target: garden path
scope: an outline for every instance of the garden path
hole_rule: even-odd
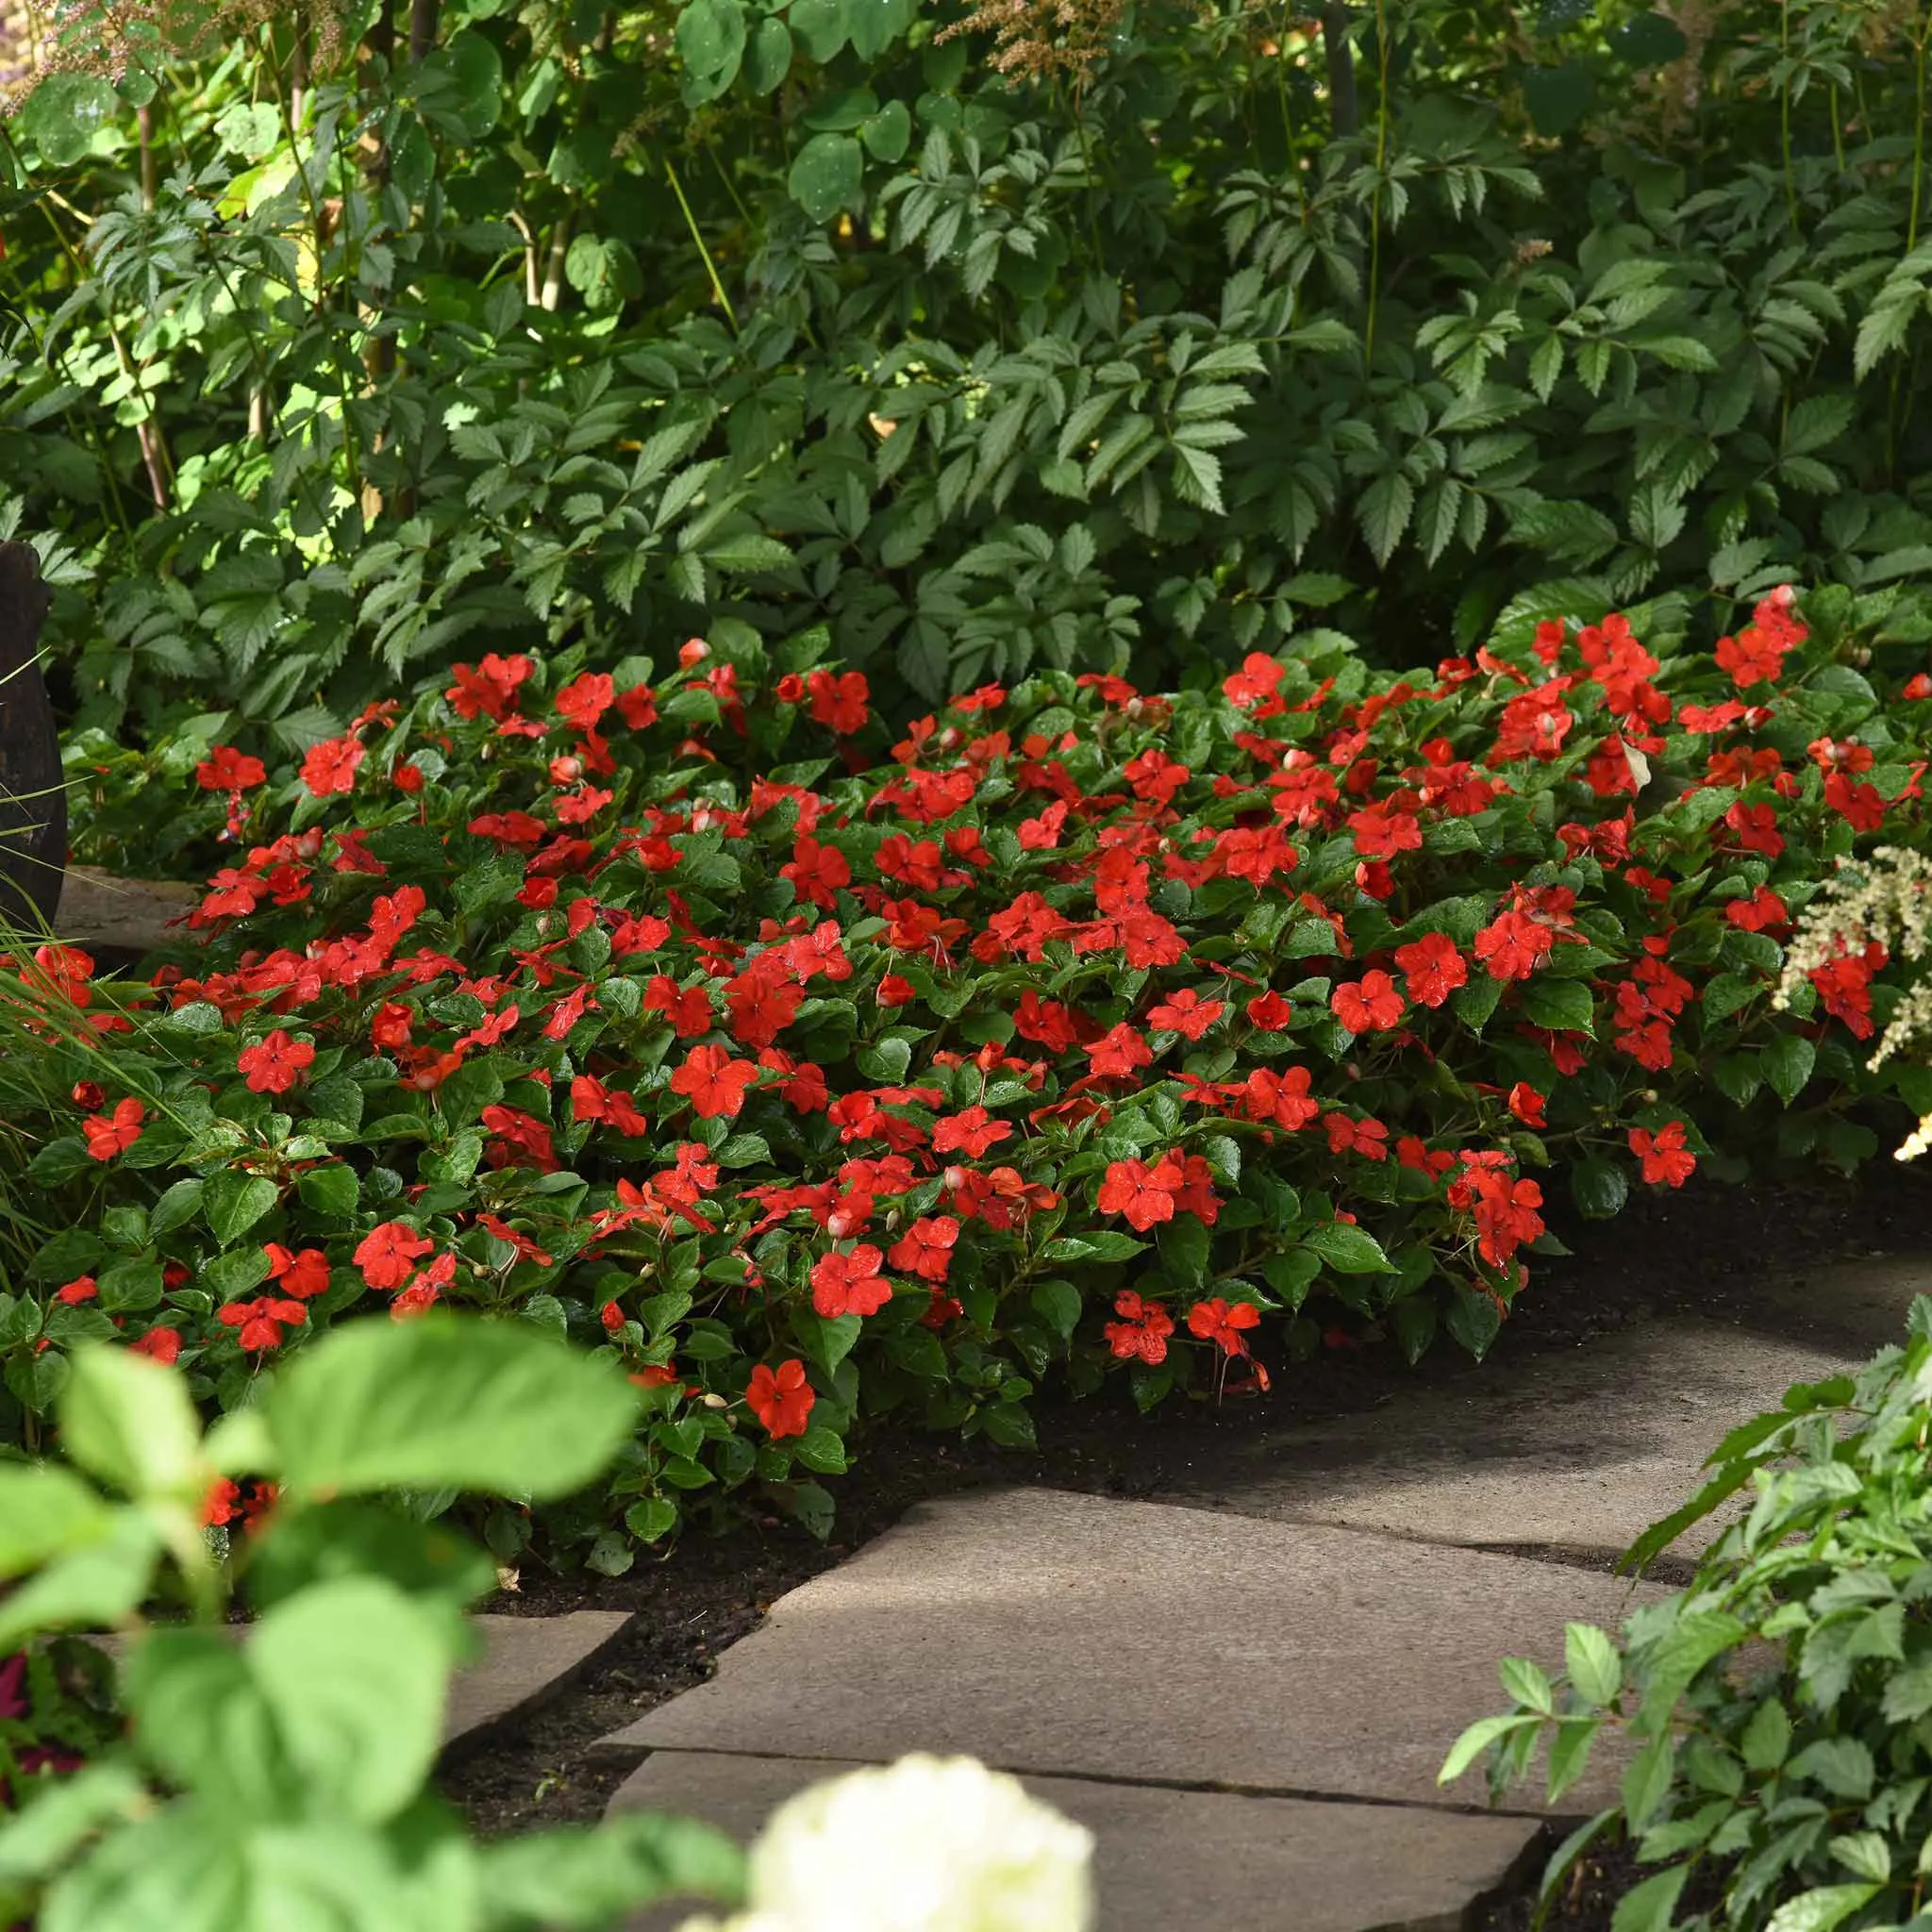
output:
[[[1547,1841],[1528,1790],[1505,1813],[1487,1811],[1479,1778],[1440,1791],[1435,1770],[1464,1724],[1501,1706],[1495,1660],[1514,1651],[1559,1661],[1566,1621],[1617,1622],[1635,1599],[1605,1560],[1696,1486],[1701,1461],[1725,1428],[1776,1401],[1790,1382],[1837,1372],[1894,1335],[1913,1292],[1932,1291],[1932,1256],[1846,1264],[1766,1292],[1760,1325],[1674,1320],[1601,1337],[1563,1357],[1498,1365],[1493,1377],[1378,1415],[1291,1429],[1179,1477],[1158,1504],[1035,1489],[968,1492],[921,1506],[849,1560],[781,1597],[761,1628],[725,1652],[715,1678],[645,1713],[602,1747],[637,1764],[612,1804],[685,1809],[748,1838],[775,1803],[819,1777],[915,1750],[970,1753],[1008,1771],[1096,1833],[1103,1932],[1155,1932],[1203,1921],[1224,1932],[1453,1932],[1481,1897],[1532,1867]],[[1614,1792],[1617,1764],[1606,1758],[1566,1808],[1586,1810]],[[637,1932],[677,1924],[668,1908],[638,1920]]]

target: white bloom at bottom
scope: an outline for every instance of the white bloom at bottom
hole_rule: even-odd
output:
[[[681,1932],[1089,1932],[1094,1922],[1091,1833],[1028,1795],[1018,1780],[969,1759],[912,1756],[888,1767],[864,1770],[809,1788],[777,1809],[750,1853],[749,1911],[723,1925],[694,1920]]]

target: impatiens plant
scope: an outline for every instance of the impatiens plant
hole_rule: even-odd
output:
[[[193,811],[234,845],[188,922],[201,944],[143,986],[104,986],[75,949],[21,946],[0,993],[23,1051],[0,1065],[5,1138],[36,1204],[1,1241],[7,1430],[42,1441],[75,1342],[109,1337],[180,1365],[213,1407],[245,1407],[263,1365],[342,1319],[465,1304],[584,1340],[624,1363],[646,1418],[608,1483],[547,1512],[552,1545],[615,1571],[695,1506],[749,1491],[823,1529],[850,1438],[886,1413],[1021,1445],[1042,1381],[1089,1393],[1118,1374],[1143,1407],[1180,1388],[1266,1387],[1270,1364],[1372,1326],[1417,1356],[1441,1328],[1480,1355],[1530,1279],[1553,1183],[1593,1216],[1757,1144],[1849,1167],[1878,1144],[1855,1108],[1888,1091],[1926,1109],[1924,1071],[1861,1060],[1897,997],[1882,946],[1823,961],[1777,1006],[1784,935],[1837,859],[1867,838],[1923,844],[1932,681],[1879,691],[1778,591],[1712,651],[1673,633],[1670,607],[1591,625],[1526,624],[1427,672],[1375,674],[1337,639],[1247,661],[1216,688],[1149,696],[1113,675],[1056,674],[975,690],[892,732],[814,631],[769,654],[749,628],[725,621],[668,669],[489,654],[408,698],[380,702],[281,776],[240,747],[204,742]],[[485,1531],[504,1559],[535,1533],[528,1511],[498,1506]]]

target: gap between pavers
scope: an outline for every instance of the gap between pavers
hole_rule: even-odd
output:
[[[634,1620],[635,1612],[580,1610],[555,1616],[521,1617],[485,1613],[468,1619],[482,1641],[479,1657],[455,1674],[444,1722],[444,1750],[473,1745],[512,1719],[523,1717],[551,1702],[589,1670],[621,1637]]]
[[[1518,1817],[1475,1817],[1423,1807],[1313,1802],[1047,1776],[1027,1776],[1027,1790],[1094,1832],[1100,1932],[1162,1932],[1210,1922],[1216,1932],[1461,1932],[1472,1902],[1527,1874],[1542,1836],[1537,1823]],[[859,1768],[856,1762],[665,1750],[653,1753],[614,1795],[611,1810],[643,1808],[691,1815],[748,1841],[776,1806],[808,1785]],[[625,1932],[673,1932],[696,1907],[664,1904],[630,1920]]]
[[[1197,1465],[1171,1464],[1161,1500],[1272,1519],[1357,1528],[1439,1544],[1614,1557],[1703,1485],[1706,1458],[1731,1427],[1778,1406],[1789,1386],[1844,1373],[1858,1362],[1832,1350],[1694,1319],[1674,1318],[1601,1336],[1576,1349],[1504,1361],[1448,1389],[1420,1390],[1397,1407],[1263,1433],[1238,1445],[1219,1445]],[[1673,1549],[1693,1557],[1749,1502],[1748,1495],[1686,1533]]]
[[[779,1598],[763,1626],[722,1654],[716,1677],[647,1712],[604,1743],[625,1755],[673,1749],[887,1762],[913,1750],[965,1755],[1028,1774],[1125,1779],[1288,1797],[1379,1799],[1428,1807],[1480,1807],[1476,1783],[1446,1795],[1434,1780],[1450,1744],[1469,1722],[1503,1707],[1497,1658],[1522,1653],[1559,1666],[1567,1621],[1617,1624],[1632,1605],[1663,1593],[1575,1569],[1337,1529],[1047,1491],[974,1492],[922,1506],[851,1559]],[[1617,1760],[1607,1753],[1565,1804],[1582,1813],[1615,1796]]]

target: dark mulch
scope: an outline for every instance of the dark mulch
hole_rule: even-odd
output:
[[[757,1626],[774,1598],[851,1554],[920,1500],[990,1483],[1027,1483],[1136,1498],[1158,1497],[1167,1474],[1257,1429],[1360,1411],[1482,1371],[1444,1342],[1414,1371],[1389,1346],[1333,1351],[1307,1364],[1280,1366],[1270,1396],[1222,1405],[1176,1402],[1142,1419],[1124,1399],[1041,1406],[1037,1456],[883,1428],[866,1436],[853,1477],[835,1485],[841,1510],[833,1541],[822,1545],[778,1521],[751,1524],[717,1539],[692,1538],[619,1579],[524,1572],[518,1591],[487,1607],[506,1613],[552,1614],[577,1607],[627,1608],[641,1613],[625,1636],[572,1693],[516,1729],[478,1741],[443,1770],[442,1788],[486,1835],[597,1816],[625,1772],[591,1754],[596,1740],[711,1674],[718,1653]],[[1803,1337],[1829,1325],[1787,1309],[1771,1316],[1761,1294],[1768,1274],[1792,1280],[1833,1259],[1932,1247],[1932,1175],[1877,1161],[1858,1181],[1726,1188],[1695,1180],[1679,1193],[1639,1199],[1611,1224],[1567,1224],[1554,1208],[1553,1226],[1576,1253],[1542,1263],[1490,1358],[1558,1351],[1631,1322],[1681,1311]],[[1588,1880],[1572,1916],[1551,1920],[1565,1932],[1591,1932],[1609,1922]],[[1529,1919],[1498,1917],[1486,1932],[1517,1932]],[[1621,1869],[1612,1857],[1600,1884],[1615,1888]]]
[[[1640,1866],[1629,1846],[1619,1843],[1590,1847],[1577,1858],[1558,1886],[1540,1927],[1537,1913],[1543,1869],[1560,1839],[1553,1832],[1521,1888],[1478,1908],[1472,1932],[1609,1932],[1618,1902],[1641,1880],[1659,1868]],[[1722,1873],[1708,1866],[1694,1873],[1680,1898],[1679,1915],[1711,1909],[1719,1903],[1723,1889]]]

